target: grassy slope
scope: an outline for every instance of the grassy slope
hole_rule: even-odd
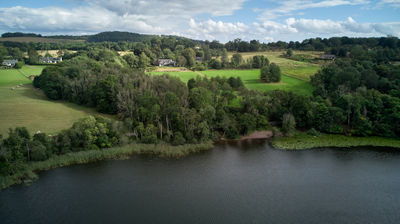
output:
[[[312,85],[307,82],[294,78],[282,74],[282,79],[280,83],[264,83],[259,81],[260,73],[259,69],[255,69],[251,70],[214,70],[202,71],[202,73],[209,77],[214,77],[218,76],[225,77],[240,77],[244,83],[247,88],[261,91],[265,91],[276,90],[276,89],[292,91],[298,94],[305,95],[311,95],[313,89]]]
[[[32,82],[30,79],[26,78],[18,71],[13,69],[7,70],[0,70],[0,134],[6,135],[9,128],[13,128],[19,126],[26,126],[30,132],[33,133],[39,130],[48,133],[54,133],[71,126],[77,120],[89,114],[98,114],[92,109],[61,101],[50,101],[44,95],[42,91],[34,88],[30,83]],[[45,66],[25,66],[20,70],[28,75],[39,74],[44,67]],[[15,87],[20,84],[24,84],[23,86]]]
[[[9,86],[23,84],[27,84],[32,82],[31,80],[27,78],[31,75],[39,75],[45,66],[30,66],[26,65],[22,67],[23,68],[18,70],[16,69],[0,69],[0,86]]]
[[[290,150],[308,149],[312,148],[327,147],[349,147],[366,146],[385,147],[389,147],[400,148],[400,140],[396,139],[371,136],[373,137],[352,137],[340,135],[322,134],[317,137],[311,136],[301,132],[297,132],[293,137],[275,138],[271,141],[272,146],[276,148]]]
[[[178,72],[151,72],[152,75],[159,75],[168,74],[172,76],[175,76],[179,78],[184,82],[186,83],[192,78],[194,78],[198,76],[199,74],[195,72],[190,72],[186,71],[182,72],[176,71]]]
[[[303,80],[308,81],[310,80],[310,76],[315,74],[319,69],[320,65],[316,64],[298,61],[288,59],[280,56],[286,52],[282,51],[267,51],[265,52],[251,52],[241,53],[244,60],[251,58],[256,55],[264,55],[269,59],[271,63],[275,63],[280,66],[283,74]],[[310,55],[314,57],[318,57],[321,52],[308,51],[294,51],[294,54],[305,54]],[[233,52],[229,52],[228,55],[229,59],[235,53]]]

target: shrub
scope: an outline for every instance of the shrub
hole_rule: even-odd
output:
[[[283,115],[282,124],[282,131],[286,136],[290,136],[294,133],[296,125],[295,119],[293,115],[290,113],[286,113]]]
[[[271,63],[268,67],[268,65],[261,68],[260,73],[260,79],[263,81],[268,83],[273,82],[279,82],[281,79],[281,72],[279,66],[273,63]]]

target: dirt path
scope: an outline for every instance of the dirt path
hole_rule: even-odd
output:
[[[264,139],[271,138],[273,135],[272,131],[256,131],[250,134],[251,135],[243,136],[239,139],[241,140],[254,139]]]

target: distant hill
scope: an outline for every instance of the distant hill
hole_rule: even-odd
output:
[[[161,37],[157,35],[141,34],[128,32],[114,31],[109,31],[91,35],[76,35],[78,36],[70,35],[62,35],[42,36],[41,34],[27,33],[21,33],[19,32],[13,33],[8,32],[1,35],[0,42],[10,42],[27,43],[31,42],[36,43],[55,43],[73,41],[102,42],[118,42],[123,41],[138,42],[142,42],[149,41],[154,38],[158,38]],[[204,43],[204,41],[185,38],[186,37],[175,36],[161,35],[164,37],[173,37],[177,40],[182,40],[189,41],[195,43]]]
[[[23,37],[2,37],[0,38],[0,42],[8,42],[27,43],[31,43],[29,42],[36,43],[51,43],[70,42],[80,42],[85,40],[73,39],[61,39],[45,37],[31,37],[25,36]]]
[[[87,39],[88,42],[102,42],[106,41],[111,42],[127,41],[136,42],[140,42],[149,41],[154,38],[158,38],[160,37],[159,35],[155,35],[141,34],[128,32],[114,31],[109,31],[107,32],[103,32],[93,35],[89,35]],[[203,43],[204,41],[199,40],[195,40],[183,37],[178,36],[162,35],[161,36],[162,37],[173,37],[177,40],[187,40],[191,41],[195,43]]]
[[[17,37],[42,37],[42,35],[41,34],[29,33],[13,32],[15,33],[9,32],[5,33],[4,33],[0,36],[4,38]]]
[[[107,41],[112,42],[127,41],[138,42],[142,42],[147,40],[151,40],[153,38],[158,36],[154,35],[148,35],[135,33],[125,32],[115,31],[111,31],[113,32],[103,32],[93,35],[88,36],[87,42],[102,42]]]

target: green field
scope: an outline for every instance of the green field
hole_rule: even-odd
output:
[[[19,126],[26,126],[31,133],[38,131],[49,133],[54,133],[71,126],[77,120],[89,114],[97,114],[94,110],[70,103],[59,101],[52,101],[48,100],[41,90],[36,89],[31,85],[32,81],[21,74],[34,75],[38,75],[45,66],[25,66],[19,71],[14,69],[0,70],[0,134],[6,135],[9,128],[13,128]]]
[[[152,75],[159,75],[168,74],[172,76],[174,76],[180,78],[183,82],[187,83],[191,78],[194,78],[200,75],[199,74],[198,72],[191,72],[185,71],[181,72],[179,71],[175,71],[173,72],[151,72]]]
[[[260,69],[253,69],[251,70],[210,70],[195,72],[152,72],[151,74],[155,75],[159,75],[167,73],[173,76],[179,77],[183,82],[187,82],[191,78],[198,76],[213,77],[221,76],[219,77],[240,77],[244,83],[247,88],[255,90],[264,91],[277,90],[275,89],[291,91],[298,94],[305,95],[311,95],[313,90],[313,86],[309,83],[305,81],[295,78],[284,75],[282,75],[282,79],[280,83],[264,83],[259,80],[260,73]]]
[[[271,63],[274,63],[280,66],[282,73],[286,75],[307,81],[309,81],[311,76],[315,74],[320,68],[320,64],[317,64],[292,60],[281,56],[286,53],[283,51],[267,51],[265,52],[251,52],[241,53],[244,60],[251,58],[256,55],[263,55],[267,57]],[[313,57],[320,57],[318,56],[324,52],[306,51],[293,51],[294,55],[298,54],[309,55]],[[233,52],[229,52],[228,55],[229,59],[235,53]]]
[[[30,66],[26,65],[21,68],[23,69],[0,69],[0,86],[6,86],[24,84],[31,83],[32,81],[31,80],[27,78],[31,75],[39,75],[45,66]]]

